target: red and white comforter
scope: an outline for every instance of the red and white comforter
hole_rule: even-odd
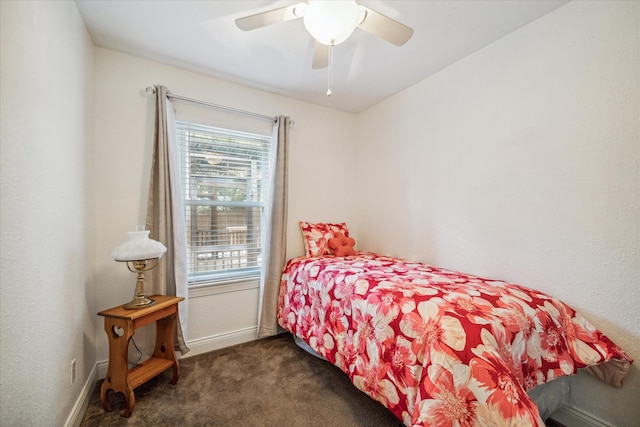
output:
[[[619,386],[632,361],[624,352],[580,315],[559,300],[526,287],[360,251],[355,257],[301,257],[290,260],[284,270],[280,287],[278,319],[281,326],[306,341],[312,349],[347,373],[355,386],[386,406],[408,426],[544,426],[535,405],[526,394],[527,390],[560,376],[574,374],[578,368],[613,362],[606,376]]]

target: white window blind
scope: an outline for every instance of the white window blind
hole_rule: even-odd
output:
[[[187,237],[188,276],[190,285],[206,282],[214,282],[259,275],[262,263],[262,246],[261,239],[263,227],[265,198],[267,193],[266,180],[270,166],[271,137],[218,128],[185,121],[176,121],[176,127],[181,160],[182,179],[185,198],[185,214]]]

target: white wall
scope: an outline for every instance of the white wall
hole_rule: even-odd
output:
[[[640,322],[638,318],[640,261],[640,2],[593,2],[572,2],[361,114],[358,121],[358,162],[360,248],[424,261],[432,264],[527,285],[561,298],[585,315],[634,358],[640,360]],[[640,417],[640,369],[635,362],[623,389],[614,389],[582,374],[572,380],[571,404],[617,425],[635,425]]]
[[[1,1],[0,7],[0,220],[0,424],[10,426],[63,426],[70,415],[82,409],[74,406],[84,387],[95,385],[95,311],[93,274],[94,242],[92,157],[93,47],[74,2]],[[76,359],[76,381],[71,385],[71,359]]]
[[[343,220],[354,223],[356,209],[352,202],[354,194],[351,185],[355,155],[353,141],[355,116],[222,81],[214,78],[103,49],[96,49],[96,143],[97,271],[96,299],[98,311],[131,300],[135,282],[133,275],[124,266],[113,261],[109,255],[114,247],[126,238],[126,234],[137,224],[144,223],[152,152],[154,99],[144,94],[145,87],[161,84],[167,86],[173,93],[214,103],[273,116],[282,114],[291,116],[295,122],[290,134],[290,180],[288,257],[303,254],[302,239],[297,224],[298,220],[321,221]],[[256,337],[258,291],[255,287],[234,292],[209,293],[193,293],[190,303],[188,337],[192,351],[188,355]],[[98,339],[97,362],[107,361],[108,343],[100,322],[97,326]]]

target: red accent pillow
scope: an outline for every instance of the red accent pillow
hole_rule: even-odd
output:
[[[331,249],[336,256],[340,257],[352,255],[357,254],[354,248],[355,244],[355,240],[349,237],[345,237],[342,233],[338,232],[334,236],[334,237],[329,239],[327,242],[329,249]]]

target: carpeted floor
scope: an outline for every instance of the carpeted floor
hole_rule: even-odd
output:
[[[181,375],[177,385],[169,385],[172,374],[170,370],[135,389],[136,401],[133,413],[128,419],[119,415],[125,407],[124,396],[110,392],[108,396],[113,412],[103,410],[100,400],[101,381],[97,384],[81,423],[81,427],[114,426],[194,427],[198,426],[279,427],[284,426],[299,427],[401,427],[402,423],[384,407],[355,388],[340,369],[311,355],[298,347],[289,333],[251,342],[183,359],[180,364]],[[565,427],[548,419],[546,427]]]
[[[397,427],[403,425],[388,410],[355,388],[344,373],[336,367],[307,353],[295,344],[290,333],[251,342],[183,359],[180,364],[181,375],[177,385],[170,385],[171,369],[134,390],[136,402],[132,415],[127,419],[119,415],[126,405],[122,394],[108,393],[113,412],[106,412],[102,407],[99,395],[101,381],[97,385],[80,426],[210,426],[275,427],[286,426],[323,427],[336,426]]]

